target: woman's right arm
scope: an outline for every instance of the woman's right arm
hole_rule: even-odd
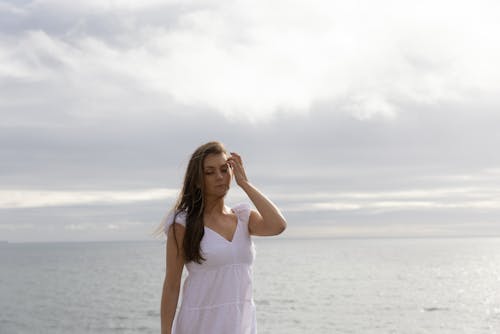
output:
[[[173,322],[177,306],[181,282],[182,273],[184,265],[183,242],[185,230],[184,226],[176,223],[175,230],[175,237],[177,241],[177,245],[174,239],[174,229],[172,224],[168,230],[166,250],[166,273],[163,288],[161,302],[161,334],[171,334]]]

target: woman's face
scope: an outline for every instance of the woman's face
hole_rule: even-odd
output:
[[[227,157],[225,153],[221,153],[219,154],[210,154],[205,157],[203,164],[203,168],[204,192],[205,196],[212,196],[221,197],[225,196],[228,191],[229,190],[232,176],[232,172],[227,162]]]

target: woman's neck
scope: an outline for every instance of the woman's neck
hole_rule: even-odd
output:
[[[215,198],[213,199],[207,198],[206,197],[205,202],[204,214],[208,215],[217,214],[221,214],[225,213],[225,207],[224,198]]]

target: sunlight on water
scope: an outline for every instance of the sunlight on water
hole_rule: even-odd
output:
[[[500,329],[500,316],[495,310],[500,306],[500,239],[334,239],[330,240],[291,240],[279,242],[262,241],[258,245],[261,250],[256,265],[256,300],[259,306],[259,323],[262,333],[453,333],[459,332],[486,333]],[[271,256],[265,256],[264,249]],[[282,259],[276,262],[276,256]]]
[[[465,239],[335,239],[297,240],[273,238],[256,238],[257,258],[254,268],[254,295],[257,308],[259,334],[338,333],[494,333],[500,330],[500,239],[489,238]],[[0,246],[0,310],[0,333],[159,333],[159,305],[164,269],[164,245],[160,242],[116,242],[99,243],[8,244]]]

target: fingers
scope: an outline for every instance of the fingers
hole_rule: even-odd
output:
[[[240,155],[235,152],[230,152],[231,156],[227,159],[231,159],[236,161],[241,164],[242,164],[242,159]]]
[[[243,169],[243,165],[241,156],[235,152],[230,152],[231,156],[230,155],[227,159],[227,162],[232,169],[235,170],[241,170]]]
[[[229,158],[227,161],[228,164],[233,170],[239,166],[239,164],[236,160]]]
[[[233,171],[236,182],[241,186],[242,182],[246,182],[248,181],[243,164],[241,156],[235,152],[230,152],[231,156],[227,157],[227,161],[229,165]]]

